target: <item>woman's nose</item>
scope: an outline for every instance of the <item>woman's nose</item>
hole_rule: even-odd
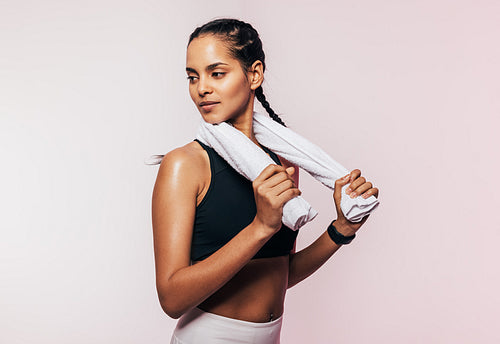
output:
[[[212,92],[212,88],[208,80],[207,79],[202,77],[202,78],[199,79],[198,86],[198,93],[201,95],[208,94]]]

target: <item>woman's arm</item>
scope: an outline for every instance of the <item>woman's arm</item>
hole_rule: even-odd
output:
[[[327,232],[325,231],[317,240],[307,247],[296,253],[290,254],[288,288],[290,288],[308,277],[321,267],[341,246],[332,241]],[[341,230],[336,223],[337,230],[341,231]]]
[[[204,168],[203,163],[195,154],[183,148],[170,151],[163,159],[153,191],[152,208],[153,230],[157,292],[163,309],[171,318],[177,318],[190,309],[198,305],[215,292],[234,276],[258,251],[279,227],[272,224],[274,217],[281,219],[279,215],[279,205],[296,196],[300,191],[296,188],[290,188],[286,182],[288,174],[283,167],[270,164],[254,182],[254,189],[260,185],[261,194],[256,199],[258,213],[253,222],[241,231],[223,247],[204,260],[194,265],[190,265],[190,253],[193,227],[196,208],[196,199],[201,185],[199,171]],[[270,190],[275,192],[270,197],[274,204],[266,203],[267,199],[264,194]]]
[[[292,287],[303,280],[308,277],[316,271],[342,246],[335,243],[330,237],[326,230],[320,237],[309,246],[298,252],[290,254],[288,288]],[[356,169],[349,174],[351,178],[344,180],[339,178],[336,182],[334,197],[338,216],[338,220],[334,220],[333,223],[338,231],[345,236],[349,236],[355,233],[367,219],[366,215],[360,223],[353,223],[346,220],[340,208],[340,191],[343,186],[351,180],[353,181],[350,186],[358,195],[365,194],[378,196],[378,188],[372,188],[372,184],[365,181],[365,177],[360,177],[361,171]],[[298,174],[297,176],[297,186],[298,184]]]

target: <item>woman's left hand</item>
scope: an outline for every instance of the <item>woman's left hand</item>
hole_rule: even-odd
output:
[[[337,220],[335,220],[336,227],[339,232],[345,236],[352,236],[366,221],[369,215],[365,216],[360,222],[352,222],[346,219],[340,207],[341,191],[343,186],[350,183],[346,190],[346,194],[352,198],[359,196],[366,198],[372,195],[377,198],[379,192],[378,188],[373,187],[372,183],[367,181],[364,177],[361,176],[361,172],[359,169],[355,169],[343,178],[336,180],[334,192],[333,196],[337,212]]]

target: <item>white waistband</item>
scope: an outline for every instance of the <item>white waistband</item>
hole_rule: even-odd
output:
[[[171,344],[181,344],[202,343],[206,344],[219,343],[245,343],[252,344],[256,343],[263,344],[275,344],[280,343],[280,335],[283,317],[282,315],[278,319],[264,323],[251,322],[230,318],[207,312],[195,307],[180,318],[178,322],[172,338]]]

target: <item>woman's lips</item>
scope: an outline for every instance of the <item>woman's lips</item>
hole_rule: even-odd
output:
[[[218,103],[210,103],[208,104],[202,105],[201,108],[205,111],[209,111],[213,109],[217,104],[220,104]]]

